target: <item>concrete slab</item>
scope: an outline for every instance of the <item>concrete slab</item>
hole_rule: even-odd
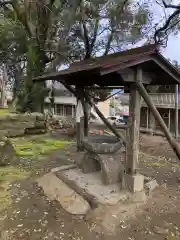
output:
[[[132,175],[128,174],[124,174],[123,179],[123,187],[127,189],[133,193],[140,192],[144,190],[144,176],[140,174]]]
[[[55,174],[51,172],[37,179],[37,182],[39,186],[43,188],[44,192],[45,195],[51,200],[57,200],[66,211],[72,214],[76,214],[83,215],[87,213],[90,209],[90,205],[89,204],[83,197],[78,194],[57,177],[56,176]]]
[[[139,202],[141,198],[143,202],[145,198],[145,197],[140,198],[140,197],[133,194],[126,190],[121,189],[121,184],[119,183],[111,185],[103,185],[101,180],[101,176],[100,172],[90,173],[84,174],[79,168],[76,168],[72,169],[56,172],[56,176],[57,176],[62,180],[69,186],[74,189],[77,193],[81,194],[85,199],[93,205],[98,206],[98,204],[100,204],[110,206],[118,204],[119,202],[123,203],[132,202]]]

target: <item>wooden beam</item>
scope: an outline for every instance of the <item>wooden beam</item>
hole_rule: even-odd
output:
[[[177,83],[180,83],[180,79],[178,75],[180,73],[175,73],[175,69],[174,71],[172,71],[166,66],[167,62],[165,65],[163,62],[165,60],[162,60],[162,56],[160,60],[158,57],[157,57],[151,57],[151,58],[156,64],[160,66],[160,68],[161,68],[169,75],[174,79],[174,85],[177,80]],[[167,63],[170,65],[171,65],[169,62]]]
[[[146,129],[148,129],[149,123],[149,108],[146,108],[146,114],[147,112],[146,117]]]
[[[139,152],[139,140],[140,120],[140,112],[141,106],[140,108],[141,100],[141,96],[137,90],[135,84],[131,84],[130,88],[129,105],[129,116],[128,123],[129,127],[127,130],[127,139],[126,158],[126,164],[125,168],[127,174],[132,174],[130,175],[136,174]],[[137,82],[142,81],[142,70],[141,68],[137,68],[136,73],[136,77],[135,77]]]
[[[131,68],[125,68],[127,69],[122,69],[117,71],[116,73],[121,75],[122,78],[124,82],[128,82],[132,83],[135,82],[135,74],[136,74],[134,70]],[[151,76],[145,72],[143,72],[142,82],[145,84],[151,84],[152,80],[153,80]]]
[[[91,99],[88,95],[87,93],[85,96],[86,101],[92,106],[93,106],[96,112],[100,118],[104,123],[114,134],[118,139],[122,141],[124,145],[126,145],[126,141],[125,137],[122,133],[118,132],[117,131],[109,122],[104,116],[98,108]]]
[[[171,109],[169,107],[168,112],[168,126],[169,132],[171,130],[170,126],[171,128]]]
[[[138,81],[136,81],[136,86],[139,92],[143,98],[153,115],[157,122],[160,126],[169,143],[173,150],[176,154],[179,160],[180,160],[180,148],[179,146],[173,138],[170,133],[166,125],[158,111],[155,106],[154,106],[152,101],[143,85],[143,84]]]
[[[84,114],[84,120],[83,118],[84,128],[84,135],[87,139],[88,136],[89,126],[88,127],[89,123],[88,125],[89,120],[88,111],[88,104],[85,100],[85,96],[83,96],[82,102]]]
[[[126,140],[125,136],[121,133],[116,131],[116,129],[108,122],[110,121],[107,121],[101,112],[94,103],[88,95],[86,92],[85,97],[85,99],[90,105],[94,107],[95,110],[98,115],[107,126],[114,134],[117,138],[122,140],[123,144],[126,145]],[[62,82],[63,85],[77,97],[77,92],[72,87],[67,85]]]

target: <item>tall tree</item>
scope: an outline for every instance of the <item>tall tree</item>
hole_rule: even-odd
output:
[[[69,47],[69,51],[67,53],[72,62],[80,60],[92,58],[96,56],[105,55],[127,49],[129,45],[143,39],[145,33],[150,25],[151,16],[146,1],[142,4],[129,0],[81,0],[79,5],[75,4],[71,6],[74,11],[74,16],[68,16],[71,20],[71,27],[67,38]],[[98,96],[100,100],[106,99],[109,92],[104,90],[99,90],[91,93],[92,96]],[[67,19],[66,13],[63,18]]]
[[[89,1],[85,0],[81,0],[75,11],[72,21],[72,26],[69,33],[68,38],[68,42],[70,47],[68,53],[73,59],[78,60],[87,59],[94,56],[99,55],[106,55],[114,52],[121,51],[127,45],[142,39],[147,29],[148,24],[150,19],[148,7],[145,3],[141,5],[135,2],[127,0],[93,0]],[[64,18],[68,17],[65,14]]]
[[[136,42],[143,38],[149,24],[149,12],[146,4],[141,4],[128,0],[58,0],[25,0],[21,1],[15,0],[0,0],[1,14],[7,20],[6,24],[0,22],[0,36],[6,37],[7,42],[0,41],[0,55],[3,59],[9,59],[9,68],[13,74],[12,80],[15,76],[24,75],[24,77],[20,77],[23,83],[23,91],[21,91],[21,102],[24,102],[23,110],[38,111],[43,111],[44,99],[47,93],[45,84],[32,85],[32,77],[43,74],[46,69],[56,69],[62,64],[69,64],[82,59],[86,59],[100,55],[106,55],[112,52],[120,51],[130,43]],[[104,98],[106,94],[101,90],[98,95]],[[24,68],[21,67],[24,63]]]
[[[53,42],[53,38],[57,38],[57,32],[53,29],[57,27],[57,23],[56,16],[61,10],[65,1],[61,1],[57,4],[55,0],[49,0],[45,1],[41,0],[34,1],[28,0],[20,1],[16,0],[8,1],[0,0],[1,11],[4,16],[8,18],[12,22],[21,27],[21,33],[24,32],[24,39],[19,40],[21,39],[13,39],[16,44],[21,46],[21,43],[25,48],[19,53],[22,57],[24,51],[25,60],[26,64],[26,72],[24,80],[24,103],[25,110],[36,111],[43,111],[44,99],[47,93],[44,83],[40,85],[34,85],[32,82],[32,78],[41,74],[45,72],[46,64],[52,61],[50,51],[46,50],[48,45]],[[13,30],[17,33],[15,27]]]

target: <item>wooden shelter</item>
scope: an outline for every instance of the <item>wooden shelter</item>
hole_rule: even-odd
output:
[[[92,105],[94,105],[86,91],[87,87],[102,88],[106,88],[116,86],[124,86],[130,90],[129,108],[130,116],[129,118],[127,139],[116,131],[105,119],[99,110],[94,106],[96,111],[102,119],[118,138],[123,140],[123,142],[126,146],[126,150],[127,154],[125,167],[126,173],[132,176],[136,174],[139,149],[139,138],[140,116],[140,107],[141,97],[142,97],[160,126],[177,156],[180,160],[180,148],[170,134],[166,125],[148,95],[146,88],[147,85],[174,85],[180,82],[180,72],[168,61],[159,53],[159,45],[153,44],[122,52],[83,61],[71,65],[68,69],[48,75],[40,76],[35,79],[35,81],[56,80],[62,82],[70,91],[74,93],[77,98],[77,101],[82,102],[84,110],[85,126],[85,135],[87,135],[87,120],[86,122],[87,115],[86,102],[88,102]],[[77,120],[77,138],[78,148],[81,148],[82,132],[81,134],[80,120]]]

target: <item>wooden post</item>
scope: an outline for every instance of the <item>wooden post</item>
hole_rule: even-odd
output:
[[[146,128],[148,131],[149,121],[149,108],[147,106],[147,115]]]
[[[74,118],[74,105],[71,105],[72,110],[71,108],[72,114],[72,118]]]
[[[83,109],[81,109],[81,104],[83,103],[81,103],[83,96],[83,88],[78,86],[76,86],[76,95],[77,99],[76,116],[76,135],[77,147],[77,151],[83,151],[83,147],[82,142],[84,135],[84,129],[82,115]]]
[[[89,128],[89,124],[87,123],[89,123],[88,108],[86,101],[84,104],[84,136],[87,137],[88,137]]]
[[[180,160],[180,148],[179,146],[173,138],[168,130],[167,126],[166,125],[158,111],[155,106],[154,106],[152,101],[142,83],[138,81],[136,81],[136,86],[139,92],[143,98],[149,108],[154,116],[157,122],[160,126],[170,145],[176,154],[179,160]]]
[[[156,124],[155,119],[152,113],[149,108],[148,106],[149,112],[149,123],[150,133],[153,134],[154,133]]]
[[[168,128],[170,132],[171,122],[171,109],[169,107],[168,112]]]
[[[85,100],[85,92],[83,89],[83,95],[82,102],[84,114],[83,122],[84,126],[84,136],[87,137],[88,137],[88,131],[89,130],[88,126],[89,128],[88,123],[89,118],[88,115],[88,104]]]
[[[137,165],[138,161],[139,149],[139,140],[140,120],[140,114],[141,106],[140,108],[141,100],[141,96],[137,90],[135,83],[130,86],[129,106],[129,116],[128,123],[129,127],[127,130],[127,138],[126,157],[126,173],[132,175],[136,174]],[[136,77],[136,81],[142,81],[142,70],[139,68],[137,68]]]
[[[179,125],[178,127],[179,123],[178,125],[179,121],[179,106],[178,108],[179,102],[179,97],[178,84],[176,84],[175,99],[175,136],[177,140],[179,136]]]

